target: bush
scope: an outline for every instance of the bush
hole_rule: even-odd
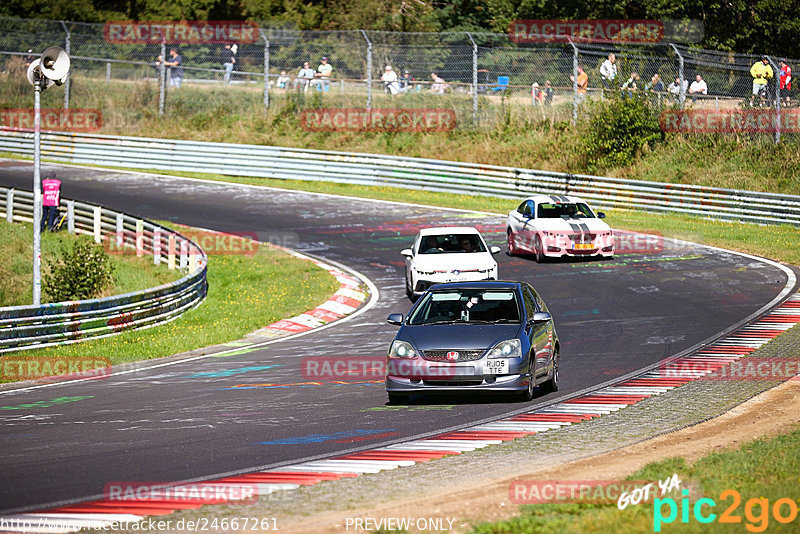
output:
[[[82,237],[72,243],[71,249],[61,241],[61,257],[54,263],[50,265],[50,272],[44,275],[42,279],[45,290],[49,296],[51,302],[59,302],[69,300],[82,300],[97,297],[108,287],[113,283],[113,267],[106,252],[101,246],[94,244],[90,237]]]
[[[642,96],[631,98],[618,97],[596,106],[584,139],[584,150],[588,169],[591,173],[598,169],[630,165],[638,154],[645,146],[652,149],[654,144],[663,140],[664,136],[659,126],[658,115],[660,108]]]

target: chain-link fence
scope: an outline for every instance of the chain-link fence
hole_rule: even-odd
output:
[[[455,113],[457,128],[491,127],[511,113],[545,117],[552,121],[576,122],[583,105],[588,101],[647,91],[666,106],[704,110],[738,110],[765,105],[779,114],[780,107],[796,106],[797,99],[778,88],[779,58],[767,58],[774,75],[755,96],[750,69],[761,57],[712,51],[665,43],[652,45],[540,44],[517,44],[504,34],[456,32],[448,33],[408,33],[361,31],[300,31],[276,28],[259,28],[255,39],[233,43],[232,52],[221,41],[187,44],[114,42],[101,24],[0,18],[0,63],[4,78],[0,90],[0,108],[29,108],[30,89],[25,78],[26,65],[51,45],[66,48],[73,63],[64,90],[43,93],[42,106],[52,108],[86,108],[102,110],[104,128],[115,133],[144,117],[167,115],[202,122],[204,117],[249,115],[271,109],[326,108],[444,108]],[[600,68],[613,52],[616,74],[612,79],[604,80]],[[325,77],[322,57],[333,69]],[[235,60],[231,73],[225,74],[231,55]]]

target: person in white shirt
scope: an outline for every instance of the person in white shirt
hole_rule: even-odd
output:
[[[695,80],[689,87],[689,91],[688,91],[691,96],[693,102],[697,99],[698,95],[708,95],[708,88],[706,82],[702,78],[702,76],[698,74]]]
[[[314,70],[310,68],[309,62],[304,62],[303,67],[299,71],[294,81],[294,89],[297,89],[300,84],[303,84],[304,91],[307,91],[310,81],[314,79],[316,74]]]
[[[386,91],[394,95],[401,91],[399,86],[397,73],[393,70],[391,66],[387,65],[385,68],[385,72],[382,74],[381,79],[384,83]]]
[[[600,69],[601,80],[604,88],[607,89],[614,87],[614,81],[617,75],[617,67],[615,63],[615,53],[610,53],[605,61],[601,64]]]
[[[285,70],[282,70],[280,75],[278,78],[276,83],[278,88],[284,88],[284,89],[289,87],[290,79],[287,75]]]

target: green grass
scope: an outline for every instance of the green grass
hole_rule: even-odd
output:
[[[323,302],[339,288],[334,278],[311,262],[297,258],[267,246],[259,248],[254,255],[214,255],[209,258],[208,274],[209,290],[206,298],[201,305],[185,313],[173,322],[149,329],[127,332],[107,338],[70,345],[20,352],[16,356],[49,356],[62,357],[95,356],[109,358],[112,364],[151,359],[234,340],[278,320],[304,312]]]
[[[765,526],[767,532],[797,532],[799,518],[788,524],[780,524],[772,515],[773,506],[778,499],[787,498],[799,502],[798,467],[800,463],[800,426],[792,431],[772,438],[755,440],[736,450],[712,453],[689,465],[680,458],[670,458],[647,465],[626,479],[632,481],[650,481],[663,480],[677,473],[681,481],[681,488],[689,488],[690,509],[687,523],[682,523],[681,510],[681,495],[676,493],[670,495],[676,502],[678,513],[673,523],[663,525],[662,532],[700,533],[707,532],[761,532]],[[551,503],[521,506],[521,515],[505,521],[475,525],[473,532],[477,534],[526,534],[560,532],[569,533],[600,532],[618,532],[645,533],[654,531],[654,502],[619,508],[615,504],[578,503]],[[717,515],[716,520],[706,526],[696,521],[692,512],[694,503],[701,497],[712,499],[716,504],[712,511],[707,504],[703,506],[703,514],[707,516],[710,510]],[[738,524],[721,524],[718,519],[726,509],[734,504],[733,498],[721,493],[728,489],[737,491],[742,501],[731,512],[742,521]],[[762,514],[763,510],[749,499],[768,498],[769,514]],[[784,503],[781,514],[788,517],[790,508]],[[668,515],[668,505],[663,505],[663,514]]]
[[[3,260],[0,264],[0,306],[30,305],[32,301],[32,268],[33,232],[31,224],[9,224],[3,219],[0,223],[0,256]],[[154,287],[180,278],[178,271],[170,271],[163,267],[154,266],[151,258],[143,257],[111,255],[110,259],[114,269],[114,284],[98,296],[120,294]],[[42,274],[49,272],[49,266],[58,260],[62,245],[66,245],[78,239],[90,239],[86,236],[78,237],[62,231],[57,233],[42,232]],[[46,290],[46,284],[43,284],[42,302],[47,302],[51,300]]]

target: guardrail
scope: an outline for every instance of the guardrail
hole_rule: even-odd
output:
[[[87,134],[49,132],[42,135],[42,157],[68,162],[117,167],[214,173],[230,175],[333,182],[405,188],[438,192],[518,198],[536,193],[575,194],[590,200],[598,207],[684,213],[717,219],[758,223],[800,225],[800,197],[753,191],[724,189],[693,185],[652,182],[428,159],[240,144],[217,143]],[[20,130],[0,129],[0,151],[33,156],[33,133]]]
[[[61,203],[66,209],[67,232],[92,235],[97,243],[106,242],[106,246],[121,252],[126,251],[139,256],[152,255],[154,264],[166,263],[170,269],[177,268],[188,272],[184,277],[171,283],[140,291],[97,299],[52,303],[39,306],[17,306],[0,308],[0,353],[76,342],[115,334],[123,330],[145,328],[169,321],[202,301],[207,291],[207,256],[199,246],[175,231],[154,223],[92,204],[62,199]],[[0,205],[8,222],[33,222],[33,196],[31,192],[0,187]]]

